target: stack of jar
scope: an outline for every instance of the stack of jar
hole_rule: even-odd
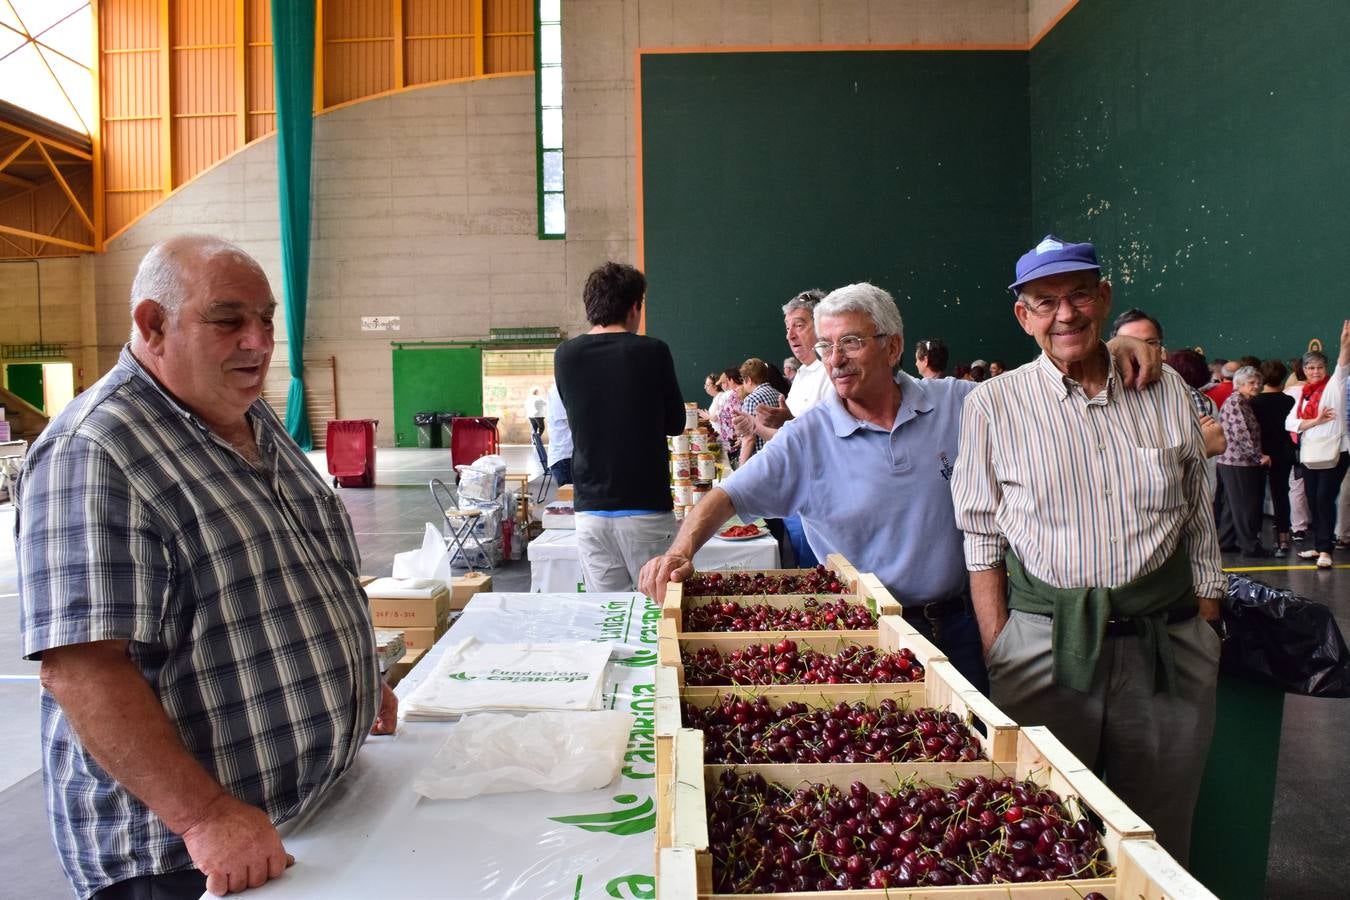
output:
[[[707,430],[700,426],[698,413],[699,409],[697,403],[685,403],[685,432],[669,438],[673,505],[676,518],[681,520],[690,509],[709,492],[717,476],[717,461],[720,448]]]

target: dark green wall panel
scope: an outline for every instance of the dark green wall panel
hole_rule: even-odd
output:
[[[777,362],[787,354],[780,308],[795,293],[808,287],[832,288],[862,279],[877,283],[896,296],[906,323],[906,360],[916,339],[938,336],[950,341],[957,361],[979,355],[1024,359],[1032,351],[1012,318],[1004,286],[1013,261],[1030,241],[1027,54],[1019,52],[865,52],[662,54],[642,57],[642,140],[646,272],[649,278],[648,333],[670,342],[686,398],[701,399],[703,374],[756,355]]]
[[[1350,29],[1350,5],[1338,0],[1302,0],[1298,3],[1186,0],[1083,0],[1030,52],[1033,231],[1096,241],[1116,288],[1115,310],[1141,305],[1164,321],[1169,347],[1202,345],[1211,356],[1292,356],[1304,349],[1310,336],[1333,348],[1347,309],[1343,288],[1348,266],[1350,179],[1343,150],[1350,131],[1350,55],[1343,46]]]

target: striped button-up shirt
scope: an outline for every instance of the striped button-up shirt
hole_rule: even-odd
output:
[[[1160,382],[1144,391],[1126,390],[1113,360],[1106,389],[1088,398],[1079,384],[1063,375],[1044,354],[1037,360],[979,386],[967,399],[962,413],[961,447],[952,482],[957,525],[963,530],[967,569],[978,572],[1000,566],[1010,546],[1031,574],[1057,587],[1116,587],[1155,570],[1182,544],[1189,554],[1197,596],[1222,597],[1224,583],[1205,472],[1203,441],[1185,383],[1166,366]]]
[[[257,401],[249,412],[262,461],[255,468],[170,396],[125,348],[116,367],[55,419],[33,446],[17,486],[17,540],[23,653],[34,659],[50,648],[102,640],[128,640],[129,657],[154,690],[187,749],[233,796],[263,809],[276,824],[298,815],[350,767],[376,715],[380,692],[370,620],[357,577],[358,556],[350,521],[342,506],[265,404]],[[189,868],[192,863],[181,839],[93,760],[50,693],[41,696],[44,775],[54,838],[67,874],[79,897],[132,877]]]

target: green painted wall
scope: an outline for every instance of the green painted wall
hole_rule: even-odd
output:
[[[649,281],[648,332],[671,344],[686,399],[707,401],[701,387],[704,374],[756,355],[779,363],[787,353],[780,306],[800,290],[870,280],[895,294],[906,322],[906,361],[916,340],[939,335],[950,342],[956,361],[981,355],[1023,358],[1030,354],[1002,289],[1014,259],[1029,244],[1028,61],[1024,52],[865,52],[666,54],[644,56],[641,61],[645,265]]]
[[[417,429],[413,422],[414,414],[425,411],[453,411],[472,416],[482,415],[482,354],[479,348],[407,348],[393,350],[393,380],[395,447],[417,447]]]
[[[1350,58],[1343,43],[1350,30],[1350,5],[1340,0],[1301,0],[1297,3],[1188,0],[1083,0],[1030,53],[1033,232],[1096,240],[1116,287],[1116,311],[1137,304],[1163,320],[1169,347],[1201,345],[1212,356],[1294,356],[1315,336],[1334,350],[1341,322],[1349,313],[1342,287],[1350,270],[1350,174],[1343,149],[1350,130]]]

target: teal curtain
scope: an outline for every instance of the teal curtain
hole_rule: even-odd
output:
[[[271,0],[274,53],[274,75],[278,146],[279,190],[284,296],[283,308],[288,337],[290,381],[285,420],[286,428],[294,440],[305,450],[313,449],[313,440],[305,408],[303,376],[303,362],[308,286],[310,227],[311,165],[313,118],[315,8],[313,0]]]

